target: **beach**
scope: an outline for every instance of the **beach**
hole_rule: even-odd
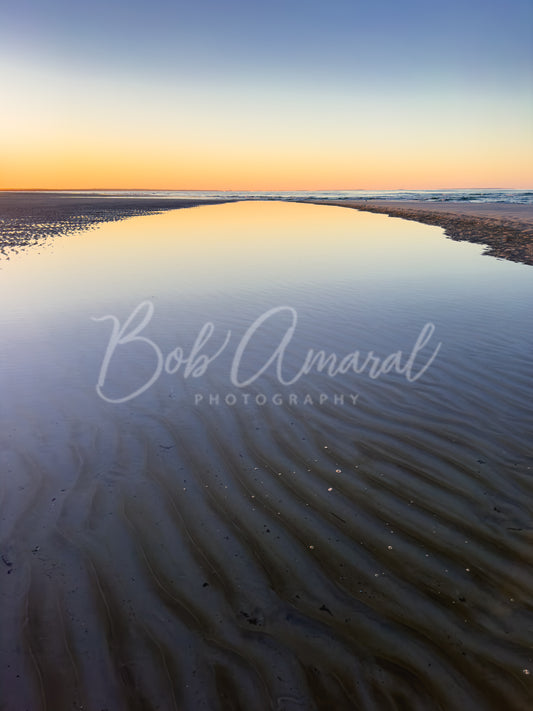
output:
[[[106,2],[2,2],[0,29],[1,102],[0,167],[0,711],[533,711],[533,85],[531,1],[438,3],[364,2]]]
[[[174,209],[229,202],[239,199],[222,197],[197,199],[169,197],[104,196],[97,193],[91,194],[0,191],[0,250],[4,255],[46,238],[92,228],[101,223]],[[306,202],[347,207],[442,227],[449,238],[460,241],[467,241],[484,245],[488,255],[526,264],[533,265],[533,205],[515,204],[500,202],[489,203],[453,202],[440,203],[414,200],[326,200],[307,199]]]
[[[98,193],[91,195],[72,192],[48,192],[0,191],[0,253],[6,254],[55,236],[90,229],[104,222],[111,222],[145,214],[155,214],[165,210],[191,207],[225,201],[224,199],[214,201],[206,200],[157,198],[143,197],[105,197]]]
[[[530,266],[484,257],[479,246],[445,239],[437,227],[338,206],[254,200],[185,206],[156,199],[50,196],[40,194],[7,209],[6,256],[0,263],[3,338],[0,353],[0,706],[3,711],[66,711],[73,708],[116,711],[401,711],[525,711],[532,696],[533,662],[530,639],[532,575],[532,333],[529,327],[533,290]]]
[[[533,265],[533,205],[498,203],[477,203],[467,202],[441,203],[410,200],[367,200],[361,201],[343,200],[323,202],[319,204],[334,204],[360,210],[397,217],[443,228],[447,236],[454,240],[471,242],[484,245],[488,255],[526,264]]]

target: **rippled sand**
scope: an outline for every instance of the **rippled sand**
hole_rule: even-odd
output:
[[[3,321],[11,337],[2,350],[0,565],[0,707],[2,711],[83,709],[276,710],[311,709],[524,711],[531,700],[532,508],[532,334],[525,326],[533,297],[528,267],[486,261],[469,251],[480,282],[468,287],[461,273],[435,287],[442,273],[410,275],[405,293],[401,278],[382,301],[368,292],[379,273],[345,283],[340,259],[337,275],[316,291],[304,280],[275,285],[263,274],[264,287],[227,297],[230,287],[206,302],[180,287],[153,295],[165,261],[181,253],[168,242],[153,280],[130,287],[131,301],[106,302],[104,296],[119,290],[102,271],[92,294],[63,315],[35,306]],[[398,372],[375,380],[350,373],[332,379],[315,371],[290,387],[282,387],[271,368],[247,390],[249,401],[228,381],[229,357],[250,323],[268,308],[291,298],[299,316],[298,330],[283,362],[287,372],[295,372],[308,346],[347,354],[356,346],[386,355],[400,345],[407,353],[426,317],[432,316],[442,348],[424,377],[411,384]],[[96,396],[95,386],[112,323],[89,320],[113,312],[124,323],[134,306],[147,296],[155,298],[154,322],[144,333],[166,353],[179,342],[189,348],[200,325],[209,319],[216,325],[215,338],[232,328],[232,349],[197,380],[164,374],[139,397],[115,406]],[[327,252],[342,244],[335,216],[356,235],[358,214],[327,207],[272,204],[261,215],[273,235],[285,223],[307,219],[320,231],[331,220]],[[196,217],[176,215],[175,234],[207,240],[202,214],[230,233],[250,234],[254,206],[229,205],[195,210]],[[112,374],[123,385],[138,366],[147,380],[153,366],[153,349],[125,356]],[[273,322],[250,356],[253,368],[264,363],[284,328]],[[233,243],[228,235],[217,253],[203,257],[213,271]],[[100,249],[127,234],[127,222],[123,232],[103,233]],[[305,276],[311,269],[312,243],[298,265]],[[4,283],[20,283],[19,272],[4,272]],[[152,269],[139,245],[139,265]],[[153,251],[160,249],[153,216]],[[361,266],[364,252],[356,252],[353,264]],[[502,279],[487,285],[496,268]],[[424,304],[416,289],[428,288]],[[365,222],[365,237],[377,223]],[[443,240],[447,250],[462,247]]]

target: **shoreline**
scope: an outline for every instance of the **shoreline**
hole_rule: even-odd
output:
[[[504,203],[438,203],[429,205],[425,201],[363,200],[348,200],[332,201],[304,200],[315,204],[340,206],[414,221],[443,228],[446,236],[455,241],[466,241],[486,246],[485,255],[533,266],[533,205]]]
[[[15,252],[44,239],[90,229],[102,223],[122,220],[132,217],[159,213],[169,210],[224,203],[235,201],[230,199],[206,199],[166,198],[79,196],[68,193],[30,193],[22,192],[0,192],[0,253],[9,259],[9,252]]]
[[[102,223],[121,220],[136,216],[155,214],[169,210],[244,201],[242,198],[208,198],[204,199],[170,198],[79,196],[71,193],[57,193],[0,191],[0,253],[9,259],[9,254],[48,238],[92,228]],[[442,228],[446,236],[455,241],[466,241],[484,246],[487,255],[533,266],[533,205],[505,203],[429,203],[417,200],[332,200],[302,199],[295,202],[344,207],[415,221]]]

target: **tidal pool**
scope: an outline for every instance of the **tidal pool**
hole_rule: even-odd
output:
[[[533,268],[483,256],[479,246],[445,240],[441,229],[339,207],[252,201],[185,209],[112,223],[29,249],[0,263],[1,345],[0,684],[3,709],[61,710],[74,707],[121,709],[428,709],[523,710],[531,698],[532,492]]]

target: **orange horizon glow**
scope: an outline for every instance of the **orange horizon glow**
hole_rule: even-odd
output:
[[[142,146],[141,136],[136,146],[97,145],[93,135],[86,147],[83,142],[66,148],[57,141],[52,145],[35,145],[4,155],[0,169],[0,190],[192,190],[239,191],[382,190],[423,189],[527,189],[533,187],[533,174],[529,157],[516,146],[511,152],[508,145],[498,151],[495,145],[491,154],[476,150],[465,151],[463,145],[454,151],[447,150],[448,146],[433,145],[432,150],[416,154],[412,149],[402,150],[390,144],[363,151],[357,146],[333,145],[330,153],[290,145],[290,137],[276,150],[259,147],[240,146],[236,143],[215,155],[200,145],[184,150],[170,144],[165,156],[161,147],[151,155],[150,146]]]
[[[95,166],[79,164],[74,165],[47,163],[11,166],[5,162],[0,168],[0,191],[116,190],[193,191],[248,191],[259,192],[349,190],[430,190],[463,189],[533,189],[533,175],[529,165],[524,165],[522,171],[516,160],[513,166],[489,171],[483,166],[466,165],[462,170],[440,169],[421,163],[416,170],[408,165],[404,168],[402,163],[376,167],[370,166],[351,171],[344,166],[322,165],[317,161],[313,168],[303,157],[295,157],[293,162],[265,167],[241,165],[237,167],[229,161],[223,161],[217,166],[196,166],[188,170],[184,166],[178,171],[171,165],[161,165],[139,162],[135,169],[131,166],[122,167],[124,163],[120,158]]]

